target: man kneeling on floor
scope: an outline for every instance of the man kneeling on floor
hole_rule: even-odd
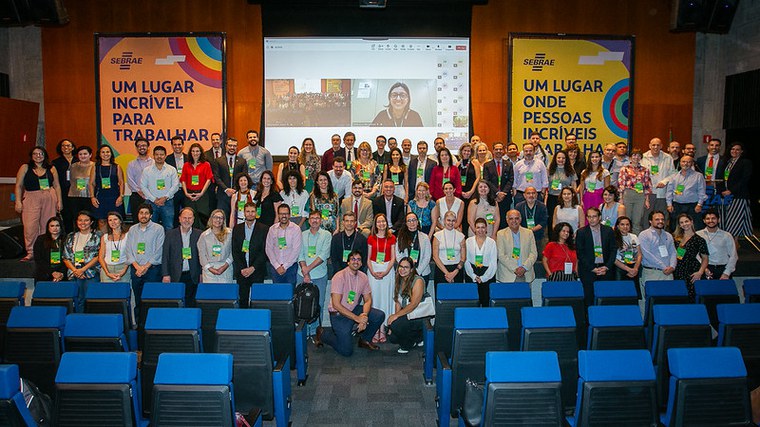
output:
[[[367,275],[360,270],[363,264],[362,255],[357,249],[348,254],[348,266],[333,276],[331,286],[331,296],[328,308],[332,328],[327,330],[318,327],[315,339],[315,345],[320,346],[325,343],[333,347],[339,354],[347,357],[353,354],[353,335],[359,335],[358,346],[370,350],[376,350],[380,348],[371,342],[373,337],[385,319],[385,312],[372,308],[372,297]],[[361,298],[364,305],[358,304]]]

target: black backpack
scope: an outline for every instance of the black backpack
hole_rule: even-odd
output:
[[[302,283],[297,285],[294,291],[293,304],[295,312],[295,316],[296,320],[304,320],[310,323],[318,319],[321,311],[320,298],[320,292],[317,286],[312,283]]]

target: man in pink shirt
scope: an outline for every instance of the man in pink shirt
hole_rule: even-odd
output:
[[[265,251],[269,262],[267,265],[273,283],[296,283],[298,266],[297,262],[300,254],[302,243],[302,236],[300,228],[292,222],[290,220],[291,213],[289,205],[283,203],[278,207],[277,214],[278,222],[271,226],[268,232],[266,240]]]
[[[332,328],[325,331],[321,326],[317,329],[315,344],[321,347],[323,342],[331,346],[341,355],[347,357],[353,354],[353,334],[359,335],[358,346],[370,350],[376,350],[380,348],[371,342],[373,337],[385,319],[385,313],[372,307],[372,297],[367,275],[360,270],[363,264],[362,256],[359,250],[354,250],[348,254],[348,266],[333,276],[331,286],[331,297],[328,307]],[[363,305],[358,304],[361,298]]]

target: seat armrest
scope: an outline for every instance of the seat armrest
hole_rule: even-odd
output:
[[[447,357],[446,357],[444,352],[438,352],[437,355],[438,362],[440,369],[449,370],[451,370],[451,367]]]
[[[432,319],[428,317],[423,320],[423,327],[427,330],[433,330],[433,326],[431,320]]]
[[[260,426],[262,425],[262,418],[261,409],[257,408],[252,408],[248,414],[243,415],[244,418],[251,427]]]
[[[296,332],[300,332],[300,331],[304,330],[304,329],[306,325],[306,321],[302,320],[300,320],[296,323],[295,330]]]
[[[284,358],[278,361],[277,362],[274,368],[274,371],[277,372],[283,371],[285,368],[287,362],[288,366],[288,370],[289,368],[289,357]]]

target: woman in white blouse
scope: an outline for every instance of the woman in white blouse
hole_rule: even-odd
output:
[[[465,238],[462,232],[455,228],[456,220],[457,216],[454,212],[450,211],[444,215],[444,224],[445,228],[435,233],[432,245],[432,252],[434,261],[436,266],[434,278],[434,285],[437,291],[437,283],[456,283],[463,282],[464,277],[463,273],[463,269],[466,258]]]
[[[449,212],[453,212],[455,216],[454,228],[461,231],[461,226],[464,215],[464,202],[459,198],[455,196],[455,186],[449,181],[443,184],[443,190],[444,196],[437,200],[431,216],[433,220],[433,227],[430,228],[437,231],[445,229],[444,219],[446,214]]]
[[[279,192],[283,202],[289,205],[291,209],[291,221],[305,231],[309,226],[307,220],[308,216],[307,207],[310,195],[304,188],[304,182],[300,173],[296,171],[292,170],[285,173],[283,190]]]
[[[124,244],[126,242],[127,232],[121,214],[114,212],[109,212],[106,217],[108,230],[102,237],[99,253],[99,261],[101,266],[100,275],[100,281],[104,283],[109,282],[131,282],[130,267],[126,259],[126,248]]]
[[[582,220],[585,223],[582,207],[579,205],[577,196],[574,190],[570,187],[566,187],[561,190],[559,198],[559,203],[555,208],[553,215],[553,223],[557,224],[561,222],[566,222],[571,225],[572,229],[576,232],[580,228]]]
[[[417,273],[424,278],[426,285],[428,281],[431,271],[430,264],[432,253],[432,247],[429,237],[420,229],[418,216],[413,212],[408,212],[405,218],[405,222],[399,230],[396,248],[396,259],[400,260],[405,257],[409,257],[413,259]]]
[[[231,242],[232,234],[230,228],[225,227],[225,213],[220,209],[216,209],[211,214],[208,221],[208,227],[201,235],[198,242],[198,249],[199,259],[202,269],[202,282],[207,283],[233,283],[233,274],[231,248]]]
[[[465,271],[468,277],[472,282],[477,283],[480,305],[484,307],[489,307],[489,285],[495,281],[495,276],[498,264],[498,253],[496,243],[492,238],[487,236],[487,223],[485,219],[478,217],[475,221],[475,235],[466,239],[466,254]]]

